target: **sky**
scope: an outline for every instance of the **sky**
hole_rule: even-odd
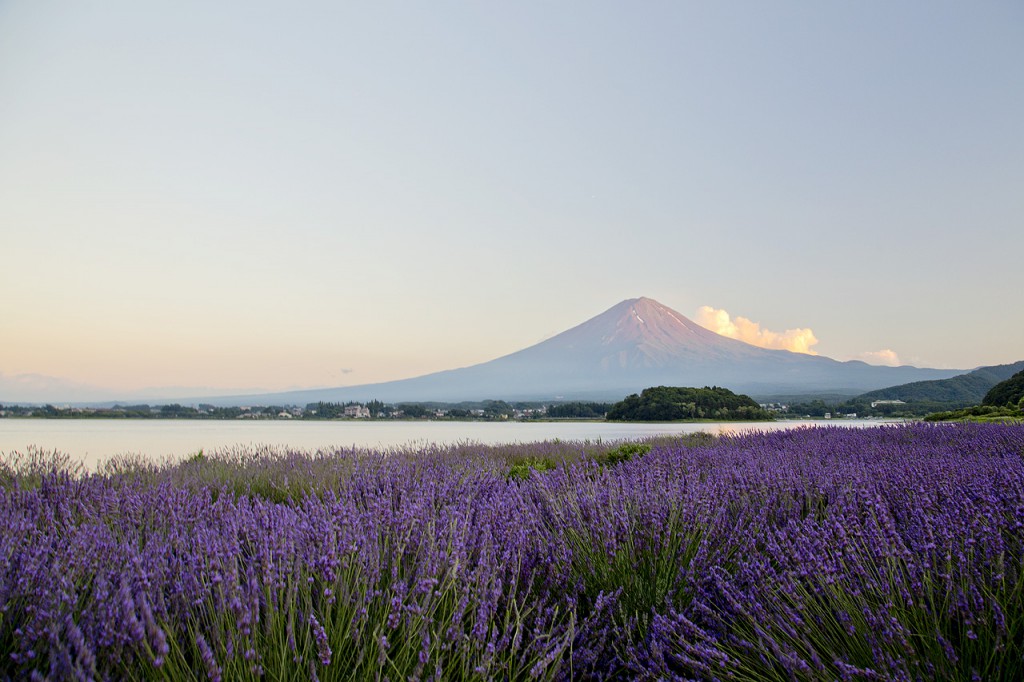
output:
[[[171,3],[0,0],[0,401],[77,399],[150,394],[173,396],[352,385],[398,379],[490,360],[549,338],[628,298],[648,296],[719,332],[762,345],[876,363],[964,369],[1024,359],[1024,306],[1020,302],[1024,220],[1024,4],[1017,2],[662,2],[370,3],[177,0]]]

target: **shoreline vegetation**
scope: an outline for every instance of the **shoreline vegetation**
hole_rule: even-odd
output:
[[[337,403],[320,402],[304,405],[259,405],[220,407],[204,403],[185,405],[174,403],[158,405],[142,404],[89,407],[68,405],[0,404],[0,418],[85,419],[176,419],[231,420],[237,419],[326,421],[330,420],[475,421],[606,421],[605,415],[618,403],[583,401],[558,402],[485,400],[472,402],[452,403],[433,402],[383,403],[378,401]],[[777,397],[770,402],[753,404],[769,416],[754,419],[849,419],[858,418],[919,419],[941,413],[944,418],[971,418],[973,407],[932,402],[872,401],[838,398],[826,400],[800,396],[789,402]],[[641,421],[673,422],[748,421],[751,416],[743,415],[713,417],[708,415],[718,409],[721,416],[720,406],[705,410],[705,417],[677,414],[678,418],[646,419]],[[696,407],[696,400],[680,400],[681,404],[693,403]]]
[[[500,400],[454,403],[401,403],[387,404],[379,401],[336,403],[324,402],[310,403],[303,407],[293,405],[220,407],[210,404],[187,406],[176,403],[156,406],[145,404],[100,408],[96,407],[0,405],[0,417],[79,419],[290,419],[311,420],[355,419],[485,421],[513,420],[526,421],[630,421],[665,422],[772,421],[778,413],[761,406],[750,398],[719,387],[681,388],[660,386],[646,389],[639,395],[634,394],[616,403],[583,401],[541,402],[509,402]]]
[[[548,442],[497,446],[465,445],[307,451],[245,447],[157,463],[122,455],[90,474],[59,453],[13,453],[0,459],[0,558],[0,678],[183,680],[348,679],[436,680],[819,679],[1022,679],[1024,665],[1024,425],[918,423],[861,429],[817,428],[738,435],[695,434],[619,443]]]
[[[1024,421],[1024,370],[992,387],[985,395],[979,405],[956,410],[935,413],[926,417],[926,421],[964,421],[984,423],[1011,423]]]

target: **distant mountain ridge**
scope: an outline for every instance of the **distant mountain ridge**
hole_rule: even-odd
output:
[[[966,373],[946,379],[915,382],[893,386],[864,393],[858,397],[871,400],[901,400],[905,402],[920,401],[947,403],[952,407],[963,407],[980,404],[986,395],[995,385],[1006,380],[1024,369],[1024,360],[1016,363],[982,367]]]
[[[852,397],[865,391],[912,381],[944,379],[966,371],[874,366],[858,361],[840,362],[830,358],[761,348],[716,334],[652,299],[642,297],[622,301],[601,314],[538,344],[484,363],[403,380],[357,386],[205,399],[201,402],[222,405],[267,404],[306,404],[319,401],[456,401],[491,399],[520,400],[617,400],[651,386],[719,386],[750,395],[821,392],[843,393]]]

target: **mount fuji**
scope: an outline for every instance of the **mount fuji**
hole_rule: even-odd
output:
[[[507,400],[617,400],[650,386],[662,385],[698,387],[716,385],[752,395],[786,395],[815,393],[854,394],[909,382],[948,378],[967,371],[876,366],[857,361],[840,362],[827,357],[761,348],[714,333],[655,300],[642,297],[623,301],[595,317],[542,342],[488,362],[402,380],[356,386],[208,399],[202,401],[217,404],[306,404],[319,401],[339,402],[357,400],[458,402],[464,400],[502,399]]]

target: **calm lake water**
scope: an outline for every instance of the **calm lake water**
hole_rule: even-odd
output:
[[[124,420],[57,420],[0,418],[0,453],[23,452],[30,446],[66,453],[90,468],[115,455],[127,453],[140,454],[158,460],[181,457],[203,450],[209,452],[241,445],[285,446],[302,450],[336,447],[388,448],[429,443],[447,444],[465,442],[489,444],[542,441],[551,439],[605,441],[638,439],[654,435],[690,433],[704,431],[715,433],[786,429],[818,425],[853,427],[873,426],[885,422],[870,420],[754,422],[746,423],[628,424],[592,422],[496,422],[330,421]]]

